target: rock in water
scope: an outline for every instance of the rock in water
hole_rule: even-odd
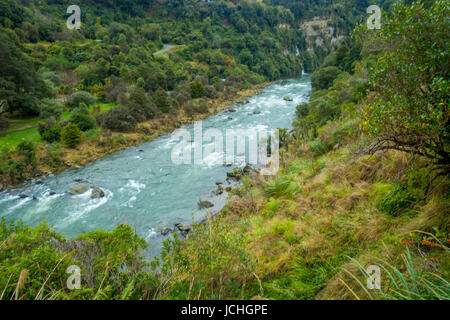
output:
[[[198,203],[199,210],[200,209],[210,208],[214,206],[214,204],[208,201],[204,200],[200,200]]]
[[[162,235],[165,236],[174,231],[175,231],[174,229],[169,227],[169,226],[166,222],[162,221],[159,221],[155,227],[156,232],[158,232]]]
[[[191,227],[185,224],[181,223],[175,223],[175,227],[180,231],[184,233],[186,233],[190,232],[191,228]]]
[[[292,101],[294,100],[290,97],[289,96],[285,96],[283,99],[283,100],[291,102]]]
[[[67,192],[72,195],[77,195],[82,194],[89,190],[89,187],[85,184],[79,184],[74,186]]]
[[[103,190],[97,186],[96,186],[92,188],[91,194],[91,198],[94,199],[101,198],[105,196],[105,194]]]

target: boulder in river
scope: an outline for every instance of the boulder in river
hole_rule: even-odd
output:
[[[224,191],[223,184],[219,183],[221,184],[216,185],[218,186],[217,190],[214,191],[214,194],[217,196],[223,194]]]
[[[19,197],[20,199],[24,199],[30,197],[28,195],[24,194],[20,194]]]
[[[290,97],[288,96],[284,96],[286,97],[283,97],[283,100],[290,102],[294,100]]]
[[[228,112],[231,112],[232,113],[237,111],[233,108],[231,106],[229,109],[228,107]]]
[[[190,226],[182,223],[176,223],[174,224],[176,228],[180,231],[184,233],[186,233],[190,232],[191,228]]]
[[[92,199],[103,198],[105,195],[104,191],[99,187],[98,186],[94,186],[91,191],[91,197]]]
[[[85,184],[79,184],[74,186],[67,192],[71,195],[79,195],[84,193],[88,191],[89,190],[89,186]]]
[[[209,201],[203,200],[199,200],[198,203],[198,208],[201,209],[210,208],[214,206],[214,204]]]
[[[175,229],[170,227],[167,223],[168,222],[160,221],[159,221],[155,227],[156,232],[160,233],[161,235],[165,236],[175,231]]]

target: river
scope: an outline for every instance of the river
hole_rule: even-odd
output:
[[[126,223],[134,227],[150,244],[148,254],[153,257],[160,251],[162,235],[155,230],[157,225],[166,224],[171,226],[176,222],[191,224],[193,218],[197,221],[205,217],[206,209],[199,210],[197,204],[200,199],[212,202],[215,206],[210,210],[214,213],[221,209],[226,202],[227,192],[217,197],[212,191],[216,189],[216,182],[223,182],[226,188],[226,172],[231,169],[213,161],[214,156],[201,165],[188,164],[176,165],[171,159],[172,149],[178,142],[169,134],[135,147],[131,147],[95,161],[81,168],[71,169],[45,179],[39,184],[31,183],[21,187],[0,192],[0,215],[9,220],[21,220],[26,224],[33,226],[45,221],[58,232],[70,237],[96,229],[112,230],[118,223]],[[225,110],[204,120],[202,124],[203,130],[214,128],[223,131],[232,129],[262,128],[268,131],[278,128],[290,129],[297,104],[308,101],[311,89],[309,76],[305,75],[298,78],[279,81],[263,89],[261,93],[250,98],[245,103],[234,106],[235,112]],[[91,186],[98,186],[104,190],[105,197],[91,200],[89,192],[76,196],[71,196],[66,192],[80,181]],[[282,100],[288,95],[293,101]],[[193,125],[184,128],[193,131]],[[246,165],[244,159],[239,165]]]

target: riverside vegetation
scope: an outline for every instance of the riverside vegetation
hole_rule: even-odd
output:
[[[204,225],[194,224],[188,238],[182,241],[175,234],[173,240],[166,240],[160,257],[148,263],[141,254],[147,243],[128,225],[119,225],[112,231],[98,230],[70,239],[63,238],[44,223],[33,228],[18,222],[2,220],[0,226],[0,299],[406,299],[450,299],[449,269],[449,113],[448,1],[438,0],[394,4],[383,17],[383,28],[371,31],[359,26],[353,33],[355,44],[349,43],[331,52],[311,77],[313,92],[308,103],[299,105],[291,134],[284,136],[281,147],[280,172],[272,177],[243,177],[241,186],[233,190],[229,202],[214,219],[208,219]],[[370,265],[379,265],[382,271],[381,290],[367,290],[365,268]],[[81,266],[82,289],[71,291],[66,288],[66,268],[71,265]],[[23,141],[17,151],[30,167],[36,162],[34,145]],[[80,132],[65,125],[64,141],[77,141]],[[278,4],[295,7],[291,1],[272,1]],[[87,102],[77,117],[86,117]],[[142,90],[134,88],[143,99]],[[166,1],[172,5],[178,1]]]

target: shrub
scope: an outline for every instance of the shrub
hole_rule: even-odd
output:
[[[310,144],[310,149],[316,157],[324,154],[328,152],[333,148],[333,144],[328,140],[323,140],[319,138],[315,140],[313,140]]]
[[[34,165],[36,160],[35,153],[35,146],[33,142],[27,141],[23,141],[16,147],[19,152],[23,157],[24,164],[33,166]]]
[[[197,98],[203,97],[205,94],[205,89],[202,83],[198,81],[197,81],[190,84],[192,92],[192,98],[196,99]]]
[[[47,152],[46,159],[46,163],[47,163],[53,168],[59,168],[63,166],[63,163],[62,156],[65,152],[57,147],[59,146],[49,145],[48,146],[46,150]]]
[[[217,90],[213,87],[215,86],[206,86],[205,89],[205,93],[208,98],[213,99],[217,99],[218,97],[219,96]]]
[[[124,99],[121,107],[126,107],[129,111],[130,115],[138,122],[142,122],[146,120],[155,118],[160,112],[155,105],[149,98],[145,93],[144,89],[138,87],[134,87],[131,91],[129,99]],[[167,100],[162,103],[167,103]],[[166,93],[163,91],[164,95]]]
[[[170,106],[170,101],[167,94],[163,89],[160,88],[154,93],[153,98],[154,102],[158,108],[161,112],[165,113],[169,112]]]
[[[135,129],[137,125],[137,123],[133,116],[130,115],[128,111],[122,107],[111,109],[107,111],[102,115],[100,119],[100,123],[102,127],[113,131],[126,132],[131,131]]]
[[[82,137],[82,131],[78,128],[77,124],[69,123],[62,129],[61,134],[61,140],[63,144],[67,147],[73,148],[74,147],[81,143]]]
[[[311,83],[312,87],[314,90],[327,89],[333,84],[333,82],[338,76],[341,72],[339,68],[332,66],[328,67],[322,68],[314,72],[311,76]]]
[[[79,91],[74,93],[73,93],[69,100],[68,99],[67,105],[72,108],[76,108],[80,106],[81,102],[88,106],[93,105],[96,101],[95,97],[93,96],[89,93],[85,91]]]
[[[70,122],[76,124],[81,131],[86,131],[95,128],[96,124],[96,121],[94,117],[90,114],[87,106],[83,103],[81,103],[80,106],[73,110],[70,116]]]
[[[62,116],[63,112],[63,108],[61,103],[53,99],[46,98],[40,101],[39,105],[40,117],[46,119],[52,117],[56,119],[58,119]]]

